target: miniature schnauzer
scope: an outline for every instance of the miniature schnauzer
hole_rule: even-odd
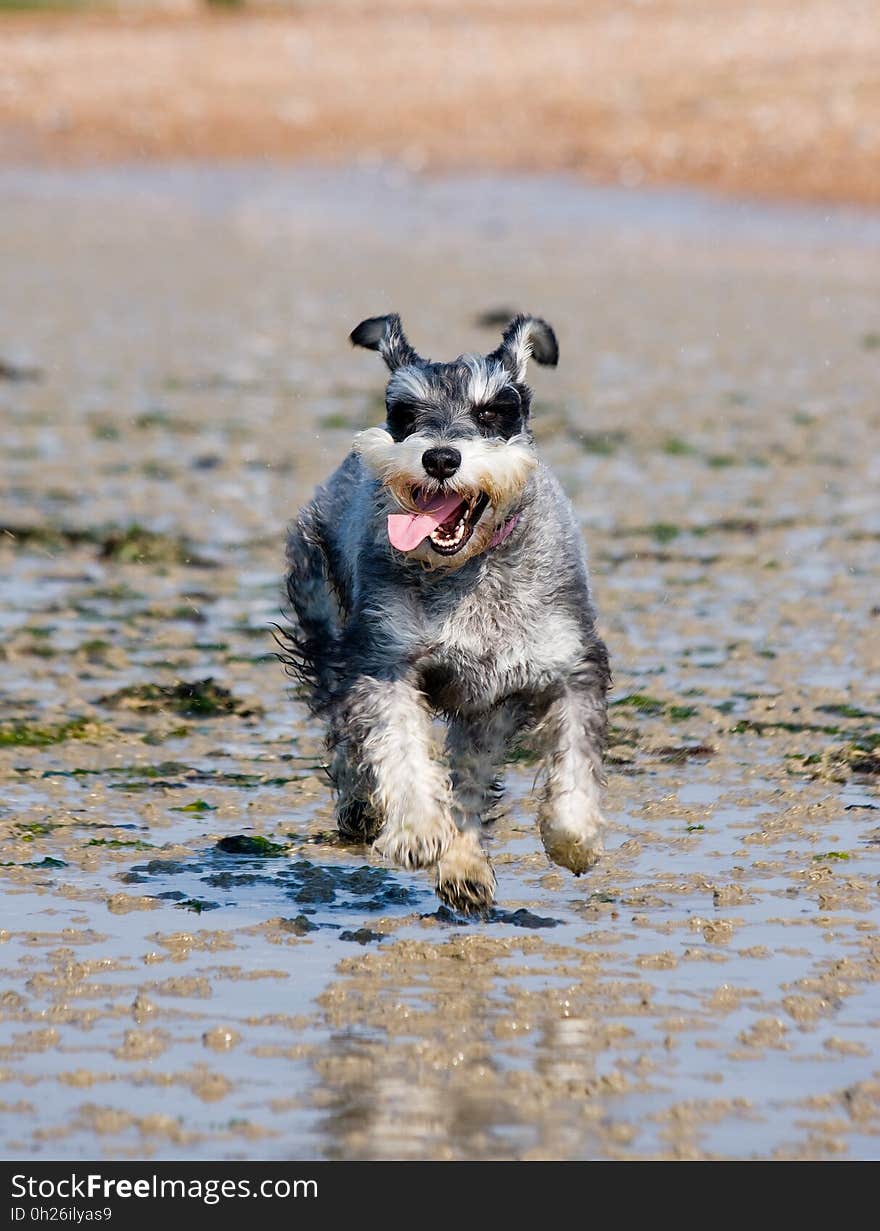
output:
[[[289,532],[287,590],[297,620],[286,632],[288,669],[308,683],[312,710],[327,717],[338,828],[344,836],[372,841],[378,854],[406,868],[435,867],[438,896],[455,910],[480,911],[494,899],[495,877],[480,839],[481,825],[501,791],[499,775],[514,741],[531,732],[544,758],[544,783],[538,813],[542,841],[550,860],[580,875],[594,864],[602,853],[600,795],[609,673],[607,649],[597,633],[583,544],[570,502],[535,451],[530,425],[531,391],[525,383],[527,359],[555,366],[559,353],[553,329],[539,318],[519,314],[508,326],[499,347],[486,356],[463,355],[448,364],[424,360],[409,346],[397,314],[365,320],[349,336],[353,344],[378,351],[391,373],[386,392],[387,422],[357,435],[352,451],[301,513]],[[446,718],[446,758],[432,752],[432,718]]]

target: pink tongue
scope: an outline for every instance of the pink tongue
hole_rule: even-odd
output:
[[[416,547],[442,523],[463,502],[460,495],[452,494],[447,496],[437,495],[427,502],[420,513],[388,514],[388,534],[391,544],[400,551],[409,551]]]

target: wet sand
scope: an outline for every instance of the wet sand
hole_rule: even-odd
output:
[[[157,170],[2,173],[0,400],[3,415],[0,781],[0,1096],[3,1157],[310,1158],[876,1158],[880,1131],[878,875],[880,868],[877,378],[880,371],[880,222],[855,215],[752,209],[693,197],[592,191],[564,179],[421,179],[393,172]],[[442,356],[495,344],[478,314],[521,306],[548,316],[561,338],[560,369],[535,372],[537,434],[582,518],[614,671],[606,859],[580,880],[548,864],[535,831],[531,765],[511,765],[507,809],[488,837],[499,880],[498,907],[487,921],[462,921],[439,909],[427,875],[392,870],[334,839],[319,731],[275,660],[268,625],[279,616],[283,526],[364,425],[378,420],[383,376],[375,357],[348,349],[346,332],[365,315],[400,309],[416,346]]]
[[[411,169],[575,172],[598,181],[627,185],[688,184],[749,196],[880,204],[880,75],[880,24],[876,0],[858,0],[842,9],[830,0],[662,0],[623,4],[616,0],[339,0],[303,0],[285,11],[206,12],[200,3],[190,15],[134,14],[127,14],[0,15],[4,75],[0,87],[0,162],[94,163],[139,160],[308,159],[338,164],[394,160]]]

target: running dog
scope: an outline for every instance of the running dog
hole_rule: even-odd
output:
[[[501,792],[500,774],[513,743],[530,734],[543,756],[543,783],[538,815],[543,846],[551,860],[579,875],[595,864],[603,851],[600,797],[609,675],[607,649],[597,633],[584,546],[571,504],[535,449],[530,424],[532,394],[525,382],[528,359],[554,367],[559,359],[556,336],[545,320],[521,314],[511,321],[497,350],[441,363],[423,359],[410,347],[397,314],[364,320],[349,336],[354,345],[378,351],[390,372],[386,393],[387,422],[357,435],[352,450],[291,526],[287,547],[287,592],[296,619],[285,632],[287,668],[307,683],[313,712],[326,716],[338,828],[344,836],[373,842],[376,853],[405,868],[435,868],[437,894],[452,909],[479,913],[494,900],[495,876],[481,841],[482,824]],[[437,716],[446,720],[445,757],[435,754],[432,724]]]

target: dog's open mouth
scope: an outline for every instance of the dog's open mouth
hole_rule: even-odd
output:
[[[488,503],[488,496],[481,492],[476,498],[461,501],[453,511],[429,536],[432,548],[443,555],[453,555],[462,549],[472,536],[475,527]]]
[[[428,538],[434,551],[441,555],[452,556],[461,551],[470,539],[479,520],[489,501],[488,495],[481,492],[471,497],[464,497],[459,493],[440,493],[426,494],[417,489],[411,494],[417,512],[388,515],[388,532],[390,543],[399,550],[411,551]]]

